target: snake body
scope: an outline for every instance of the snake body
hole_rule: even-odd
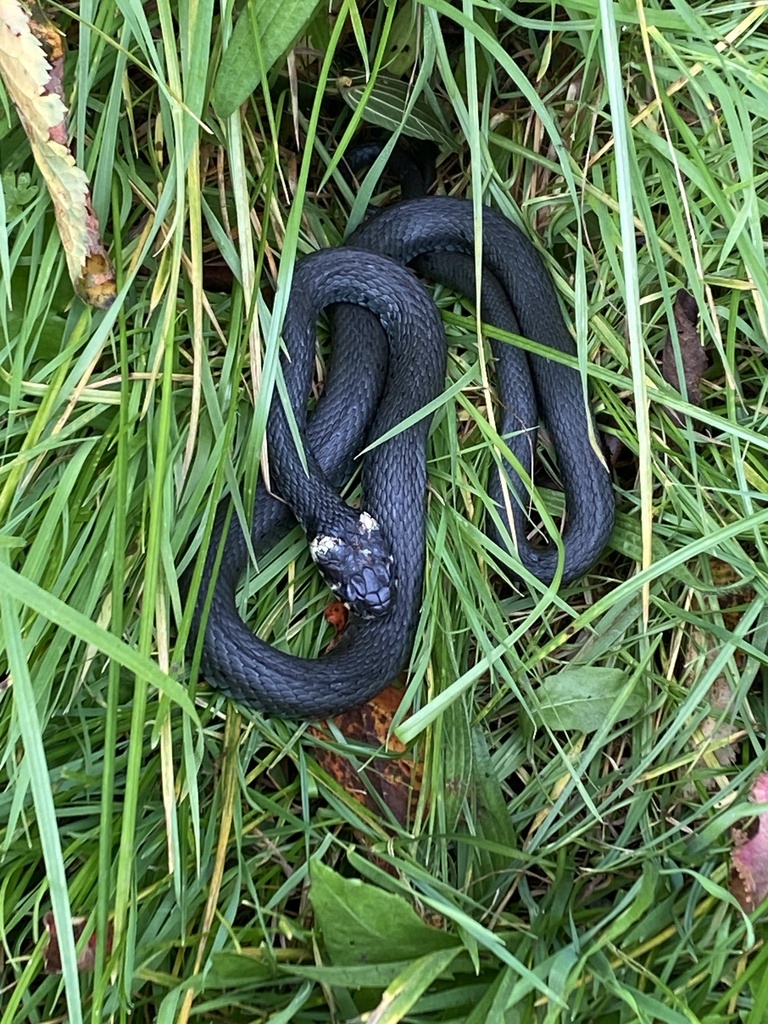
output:
[[[268,424],[270,463],[277,489],[308,532],[317,561],[328,562],[332,585],[356,611],[333,651],[317,659],[303,659],[281,652],[253,635],[236,612],[235,589],[247,561],[247,543],[239,525],[219,514],[207,558],[194,623],[202,626],[206,596],[211,593],[201,663],[207,678],[236,700],[285,717],[308,718],[334,714],[367,700],[393,679],[408,661],[419,616],[424,563],[427,415],[367,453],[363,466],[363,515],[348,508],[336,494],[365,438],[377,440],[438,396],[445,378],[445,340],[437,311],[421,285],[404,266],[475,297],[473,208],[468,201],[434,197],[409,200],[385,211],[356,231],[344,247],[307,256],[296,268],[283,332],[286,353],[281,362],[288,399],[297,423],[306,464],[296,446],[282,402],[275,396]],[[612,529],[614,504],[609,475],[595,447],[580,374],[570,366],[499,343],[494,347],[503,412],[502,432],[517,462],[531,475],[534,437],[540,413],[556,450],[566,496],[567,522],[560,553],[556,545],[535,548],[526,538],[526,489],[510,464],[504,470],[512,498],[504,504],[499,476],[491,483],[503,532],[511,533],[522,565],[543,582],[575,580],[597,560]],[[483,210],[481,303],[484,321],[570,356],[576,350],[561,314],[552,283],[532,243],[500,214]],[[315,326],[320,310],[332,304],[335,346],[324,397],[308,421],[305,407],[314,369]],[[287,508],[259,485],[250,537],[257,555],[286,520]],[[213,573],[220,542],[223,546],[219,574]],[[352,566],[346,579],[344,561]]]
[[[373,254],[338,248],[319,252],[302,260],[295,272],[283,335],[289,356],[282,359],[282,372],[304,445],[311,476],[306,475],[279,398],[274,401],[268,428],[268,443],[277,485],[282,494],[320,491],[328,537],[347,528],[354,538],[360,518],[332,500],[333,485],[346,473],[371,416],[370,438],[379,437],[419,410],[440,392],[445,378],[446,344],[439,316],[426,291],[408,271]],[[425,552],[426,450],[429,417],[424,417],[369,453],[364,462],[362,484],[366,511],[378,526],[397,572],[395,598],[383,619],[353,615],[334,650],[316,661],[283,653],[255,637],[236,612],[235,589],[247,561],[247,541],[237,523],[229,523],[218,575],[213,579],[216,551],[227,521],[220,513],[205,566],[194,624],[201,623],[205,596],[213,583],[203,651],[205,676],[236,700],[285,717],[323,717],[362,702],[381,690],[408,661],[418,619]],[[359,303],[364,315],[355,317],[357,334],[348,330],[344,320],[356,307],[340,306],[335,319],[345,363],[336,351],[324,395],[310,424],[305,409],[314,367],[316,320],[326,304]],[[257,554],[282,523],[284,507],[261,488],[257,495],[251,538]],[[346,386],[349,366],[361,368],[361,359],[371,358],[378,369],[374,375],[357,373],[357,395]],[[413,339],[419,337],[419,374],[412,379]],[[313,508],[304,524],[310,534],[320,528]]]
[[[580,373],[571,367],[535,354],[527,355],[539,413],[546,424],[558,459],[565,490],[568,521],[563,537],[565,556],[562,568],[562,582],[570,582],[586,572],[598,558],[613,528],[614,502],[610,477],[595,446]],[[444,254],[473,255],[475,243],[474,216],[471,202],[443,197],[428,197],[411,200],[384,211],[353,234],[348,244],[376,252],[404,264],[413,264],[420,270],[474,296],[474,270],[467,266],[463,281],[443,270]],[[483,274],[497,282],[507,299],[503,307],[513,314],[506,327],[557,352],[575,356],[575,345],[562,317],[553,284],[530,240],[503,216],[488,208],[483,210],[482,245]],[[538,419],[528,420],[535,406],[522,413],[515,401],[505,397],[509,345],[496,346],[496,354],[502,357],[502,398],[505,407],[503,432],[526,438],[515,454],[530,476],[532,466],[532,438]],[[525,518],[519,501],[513,504],[513,521],[509,524],[522,563],[537,577],[547,583],[554,578],[559,558],[555,544],[542,549],[532,547],[525,539]],[[494,310],[483,319],[495,324]],[[514,362],[512,377],[520,371]]]

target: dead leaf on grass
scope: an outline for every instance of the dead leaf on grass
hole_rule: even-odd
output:
[[[685,394],[690,403],[697,406],[701,404],[701,381],[708,367],[708,357],[699,337],[698,326],[698,306],[693,296],[681,288],[676,297],[673,309],[678,344],[676,347],[671,331],[668,333],[662,356],[662,374],[665,380],[680,392]],[[679,348],[679,357],[684,376],[685,392],[681,386],[675,348]]]
[[[73,286],[83,300],[100,309],[108,309],[116,295],[114,272],[101,239],[98,221],[92,206],[88,180],[82,169],[78,167],[69,148],[66,123],[67,113],[62,86],[64,55],[61,34],[40,14],[34,21],[17,0],[0,0],[0,74],[29,139],[34,158],[49,191]]]
[[[383,748],[390,753],[404,754],[406,749],[391,732],[392,721],[402,699],[402,691],[391,685],[359,708],[354,708],[333,720],[346,738],[354,742]],[[410,758],[373,757],[366,767],[366,780],[378,794],[400,824],[407,825],[412,803],[420,788],[421,766]],[[362,804],[372,810],[377,810],[377,803],[351,761],[338,751],[317,747],[316,756],[321,766],[349,793]],[[328,741],[329,735],[323,730],[313,729],[314,736]]]

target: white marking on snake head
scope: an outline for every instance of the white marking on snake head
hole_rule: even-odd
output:
[[[327,557],[329,553],[341,546],[343,542],[340,538],[327,535],[318,535],[309,543],[311,558],[317,562]]]
[[[378,531],[380,528],[378,522],[367,512],[364,511],[360,513],[359,520],[359,529],[361,533]]]

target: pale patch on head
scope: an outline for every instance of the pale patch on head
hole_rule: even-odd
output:
[[[310,553],[312,558],[316,561],[320,560],[328,556],[328,554],[342,546],[343,543],[341,538],[325,535],[317,535],[310,543]]]
[[[360,532],[373,532],[379,530],[379,523],[368,513],[364,511],[359,515]]]

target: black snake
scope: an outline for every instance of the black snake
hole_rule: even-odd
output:
[[[425,552],[426,452],[429,417],[424,416],[367,454],[363,464],[363,512],[350,509],[337,494],[364,442],[379,438],[438,396],[445,379],[445,340],[437,309],[407,266],[475,298],[473,207],[467,200],[434,197],[413,199],[391,207],[356,231],[344,247],[318,252],[297,263],[283,333],[282,372],[307,461],[303,463],[277,391],[266,430],[273,484],[307,531],[313,553],[332,586],[354,611],[335,649],[316,660],[285,654],[254,636],[236,611],[235,590],[247,563],[247,543],[236,520],[228,527],[216,579],[213,570],[229,516],[220,510],[206,562],[193,625],[199,630],[210,592],[202,661],[205,677],[236,700],[291,719],[331,715],[366,701],[389,683],[408,662],[420,611]],[[584,574],[600,555],[613,527],[614,501],[609,474],[595,448],[580,373],[573,367],[499,343],[494,345],[499,393],[504,410],[501,434],[526,474],[532,476],[535,433],[540,413],[556,451],[565,491],[567,516],[562,557],[556,546],[534,547],[527,539],[527,491],[512,466],[507,463],[508,502],[496,473],[490,489],[522,563],[537,578],[550,583],[560,566],[563,583]],[[486,322],[572,356],[576,348],[563,320],[554,287],[532,243],[502,215],[485,208],[482,231],[482,316]],[[334,350],[323,397],[309,421],[305,410],[315,365],[316,322],[321,309],[333,304]],[[291,517],[285,505],[259,485],[250,536],[257,556]]]

